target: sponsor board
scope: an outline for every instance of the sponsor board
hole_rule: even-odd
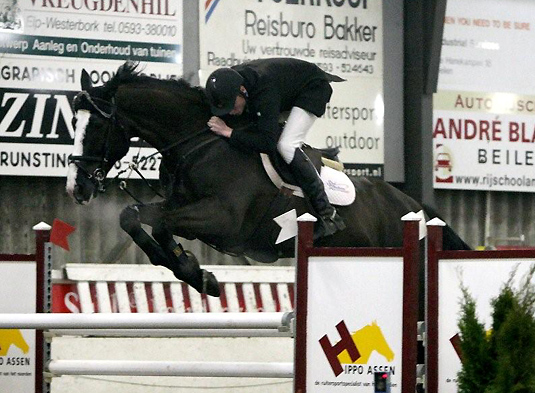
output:
[[[534,26],[526,16],[535,10],[535,5],[528,1],[510,2],[506,3],[495,0],[477,0],[469,3],[457,0],[449,1],[447,6],[439,72],[438,92],[434,95],[433,154],[434,188],[531,192],[535,191],[533,135],[535,131],[535,88],[525,81],[535,76],[530,55],[535,48]]]
[[[27,393],[35,391],[35,341],[35,330],[7,329],[0,329],[0,391],[14,393]],[[0,288],[0,313],[34,313],[36,309],[36,269],[35,262],[5,262],[0,259],[0,277],[2,284]]]
[[[125,41],[117,41],[85,38],[77,39],[61,37],[23,35],[19,34],[5,34],[0,34],[0,49],[4,54],[31,56],[48,56],[64,58],[80,58],[118,60],[146,61],[170,63],[176,63],[180,58],[181,54],[179,45]]]
[[[535,96],[519,95],[508,93],[481,93],[458,91],[441,91],[434,96],[434,115],[433,126],[434,158],[433,167],[435,188],[535,192],[535,176],[533,172],[535,161]]]
[[[70,103],[76,92],[55,90],[45,91],[14,89],[0,89],[0,114],[1,118],[0,125],[0,174],[5,175],[30,176],[65,177],[67,173],[68,163],[68,156],[72,154],[74,133],[71,121],[73,115]],[[158,179],[158,171],[161,158],[160,154],[152,155],[157,152],[145,143],[138,141],[133,141],[127,155],[117,163],[107,177],[115,177],[118,172],[127,169],[130,163],[140,162],[139,169],[143,176],[150,179]],[[131,178],[140,178],[135,172],[127,171]]]
[[[72,147],[68,145],[55,145],[51,144],[41,145],[10,143],[0,143],[0,172],[5,175],[29,176],[33,176],[37,175],[47,177],[65,177],[69,166],[68,157],[72,152]],[[155,149],[146,147],[138,147],[130,149],[126,156],[115,164],[108,174],[108,178],[114,178],[121,172],[121,178],[139,179],[141,177],[137,173],[129,169],[130,164],[139,163],[138,168],[145,178],[152,179],[158,179],[161,158]]]
[[[375,372],[389,372],[392,392],[401,392],[403,268],[402,258],[364,257],[312,257],[309,258],[308,275],[307,347],[307,388],[310,392],[329,393],[339,391],[369,392],[373,390]],[[358,262],[359,269],[351,268]]]
[[[183,1],[155,0],[134,1],[104,0],[89,2],[73,0],[0,0],[0,50],[3,54],[0,69],[0,175],[43,176],[66,176],[65,159],[72,149],[73,138],[71,101],[80,86],[80,79],[83,68],[89,73],[93,84],[100,85],[110,80],[119,66],[128,59],[140,62],[140,68],[144,74],[163,79],[178,78],[183,74],[182,40]],[[159,158],[152,157],[141,172],[148,178],[158,178],[158,171],[151,169],[159,163]],[[141,151],[131,149],[128,157],[151,154],[154,150],[147,148],[145,144],[133,143],[134,148],[142,147]],[[125,166],[124,159],[117,166],[120,170]]]
[[[13,28],[7,27],[5,22],[1,31],[8,33],[17,33],[22,32],[34,36],[65,37],[122,41],[148,42],[174,44],[182,42],[182,1],[158,0],[133,0],[126,2],[118,0],[81,1],[75,0],[2,0],[0,4],[5,3],[10,7],[11,17]]]
[[[355,0],[331,2],[310,1],[256,1],[240,0],[226,1],[210,0],[199,2],[199,26],[201,72],[200,77],[202,84],[211,72],[220,67],[228,67],[259,58],[282,57],[294,57],[314,63],[326,71],[341,76],[346,82],[332,84],[334,91],[327,113],[315,123],[306,142],[316,147],[339,147],[341,151],[340,157],[351,175],[364,174],[383,177],[384,152],[383,121],[384,113],[383,90],[383,41],[382,2],[372,2],[365,0]],[[228,24],[230,18],[234,23]]]

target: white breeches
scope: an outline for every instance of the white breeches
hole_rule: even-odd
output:
[[[317,118],[315,115],[299,107],[293,107],[291,110],[285,126],[280,137],[276,148],[288,165],[293,159],[295,150],[301,147],[305,140],[307,134]]]

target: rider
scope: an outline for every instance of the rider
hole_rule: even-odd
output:
[[[228,138],[231,145],[271,154],[278,151],[289,167],[297,182],[309,199],[314,210],[319,217],[319,225],[316,229],[315,237],[327,236],[345,228],[344,221],[330,203],[325,192],[323,183],[315,168],[301,148],[308,133],[316,119],[324,114],[333,90],[328,82],[339,82],[345,80],[337,76],[326,73],[314,64],[301,60],[286,58],[272,58],[255,60],[228,68],[221,68],[213,72],[208,78],[206,85],[206,92],[211,104],[212,116],[207,124],[214,133]],[[233,130],[219,117],[227,115],[240,115],[245,112],[252,119],[252,126]],[[279,128],[279,118],[284,111],[290,111],[284,129]]]

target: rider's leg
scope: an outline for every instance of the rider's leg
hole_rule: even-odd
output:
[[[279,152],[290,168],[299,185],[309,199],[315,211],[319,217],[319,222],[315,236],[318,237],[331,235],[340,230],[346,228],[343,220],[338,214],[335,208],[331,205],[325,192],[323,183],[313,165],[307,156],[301,149],[307,134],[317,117],[311,113],[304,110],[298,107],[293,107],[291,111],[277,146]]]

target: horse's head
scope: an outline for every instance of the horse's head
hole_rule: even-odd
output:
[[[69,169],[66,190],[77,203],[82,204],[88,203],[92,198],[96,196],[98,191],[104,191],[104,181],[108,172],[118,160],[125,156],[128,151],[130,143],[126,132],[117,120],[116,106],[114,100],[115,91],[107,86],[93,87],[90,77],[84,69],[81,78],[82,91],[76,96],[73,103],[74,111],[73,126],[75,130],[74,150],[69,159]]]

